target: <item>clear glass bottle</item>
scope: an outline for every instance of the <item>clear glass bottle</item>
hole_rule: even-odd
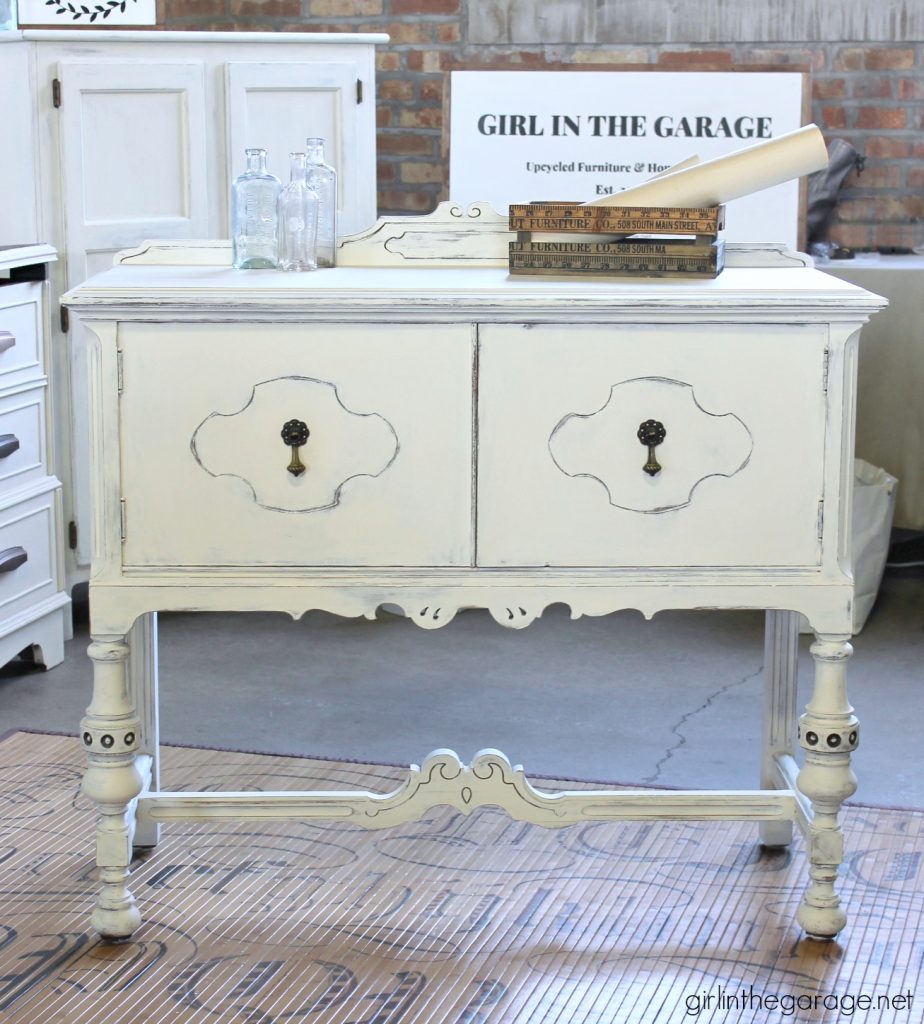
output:
[[[318,225],[316,251],[317,267],[322,268],[334,266],[337,237],[337,206],[338,192],[336,171],[324,161],[324,140],[320,138],[307,138],[308,183],[318,197]]]
[[[250,148],[245,150],[248,168],[236,178],[232,186],[231,217],[231,228],[233,247],[233,266],[240,269],[270,269],[277,267],[277,246],[278,238],[277,203],[281,187],[280,180],[266,170],[266,150],[262,148]]]
[[[307,158],[304,152],[290,153],[290,181],[281,191],[278,202],[278,223],[279,227],[278,268],[287,271],[305,271],[317,269],[316,248],[318,217],[318,197],[307,181]]]

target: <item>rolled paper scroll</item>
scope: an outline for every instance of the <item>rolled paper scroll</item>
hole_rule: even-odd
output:
[[[584,204],[588,206],[653,206],[702,207],[719,205],[826,167],[829,161],[822,135],[816,125],[811,124],[797,130],[714,159],[661,176]]]

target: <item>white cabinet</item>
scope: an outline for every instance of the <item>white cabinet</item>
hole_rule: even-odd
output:
[[[244,166],[243,148],[258,145],[268,148],[270,170],[287,180],[290,150],[304,149],[306,136],[325,137],[327,160],[338,168],[340,193],[339,228],[343,235],[361,231],[376,219],[374,46],[388,37],[372,34],[107,32],[24,31],[0,38],[0,92],[20,99],[0,124],[0,144],[6,155],[0,166],[0,192],[8,198],[0,222],[0,244],[40,239],[56,246],[62,257],[50,276],[53,383],[60,470],[65,484],[66,519],[75,523],[76,548],[68,566],[72,581],[84,575],[90,557],[87,446],[86,354],[83,336],[64,332],[57,316],[58,295],[111,265],[113,254],[147,239],[228,237],[228,186]]]
[[[31,646],[37,661],[49,668],[63,661],[65,636],[69,634],[69,599],[64,591],[61,540],[61,486],[53,471],[49,425],[44,266],[56,256],[48,246],[24,246],[0,251],[0,665]]]

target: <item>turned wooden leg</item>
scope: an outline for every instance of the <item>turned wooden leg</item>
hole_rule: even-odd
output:
[[[780,779],[775,758],[782,755],[795,756],[798,646],[799,632],[799,612],[770,610],[765,615],[764,696],[761,771],[761,789],[780,789]],[[789,845],[793,837],[793,821],[770,821],[759,823],[760,842],[765,846],[776,847]]]
[[[134,821],[133,802],[143,788],[143,779],[136,764],[136,753],[139,747],[141,724],[128,697],[127,676],[128,645],[121,640],[94,639],[87,650],[94,666],[94,685],[92,701],[81,724],[81,734],[88,758],[88,767],[83,782],[83,792],[97,805],[100,815],[97,833],[97,862],[102,888],[90,922],[102,937],[110,939],[128,938],[141,923],[140,913],[127,886],[131,858]]]
[[[810,938],[831,939],[846,925],[846,915],[841,908],[835,885],[838,869],[843,859],[843,836],[837,821],[842,802],[856,792],[857,780],[850,766],[850,754],[858,745],[858,723],[847,700],[846,689],[846,663],[853,651],[847,636],[817,636],[810,650],[815,660],[815,675],[813,695],[800,720],[799,741],[805,752],[805,763],[797,778],[798,788],[811,800],[814,816],[807,836],[811,881],[797,915],[798,920]]]

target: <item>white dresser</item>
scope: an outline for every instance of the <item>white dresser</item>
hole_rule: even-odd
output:
[[[483,208],[386,224],[344,247],[338,269],[303,275],[234,271],[223,265],[229,250],[146,247],[70,294],[69,301],[91,339],[94,540],[91,610],[96,687],[82,730],[90,764],[84,789],[100,805],[99,860],[103,888],[93,922],[103,936],[129,935],[141,918],[126,884],[132,844],[153,845],[160,822],[192,818],[289,816],[346,820],[374,828],[412,820],[439,802],[463,811],[496,803],[518,818],[554,827],[592,819],[755,819],[765,844],[786,844],[796,822],[808,837],[812,878],[798,919],[812,937],[832,937],[846,922],[833,884],[843,855],[837,811],[856,786],[849,764],[859,731],[844,689],[853,592],[848,549],[856,356],[860,327],[883,300],[816,271],[800,255],[760,248],[730,250],[729,267],[716,281],[510,278],[497,254],[507,235]],[[307,611],[373,616],[381,604],[399,605],[422,628],[445,626],[464,607],[485,607],[502,626],[525,627],[555,601],[568,604],[576,616],[623,609],[758,608],[767,610],[766,682],[760,788],[718,792],[598,791],[550,795],[535,789],[498,751],[485,751],[467,766],[446,750],[432,754],[396,793],[165,793],[158,790],[153,611],[171,609]],[[817,632],[815,693],[800,721],[795,710],[795,654],[799,611]],[[601,713],[618,713],[602,685]]]
[[[47,322],[45,268],[57,256],[50,246],[34,245],[0,249],[0,665],[31,647],[36,660],[48,669],[63,661],[65,636],[69,634],[69,599],[64,591],[61,540],[61,486],[53,471],[49,438]]]

